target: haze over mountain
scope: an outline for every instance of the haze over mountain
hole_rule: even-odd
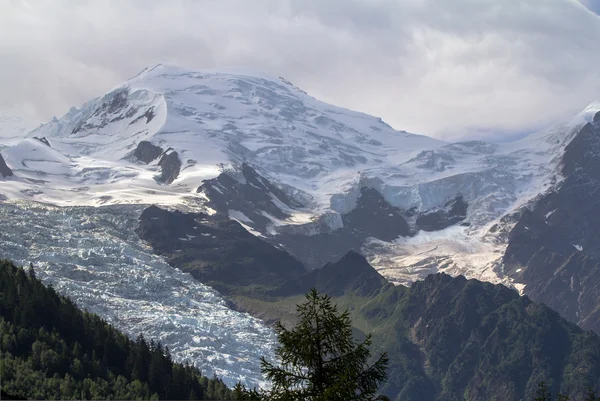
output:
[[[337,105],[379,116],[396,129],[404,129],[451,141],[462,139],[503,140],[528,133],[569,118],[600,96],[599,78],[600,44],[594,38],[600,37],[600,18],[576,0],[477,1],[459,0],[449,2],[386,0],[375,2],[296,0],[223,1],[206,4],[185,0],[173,4],[152,0],[143,3],[80,1],[75,8],[68,0],[52,1],[29,0],[5,2],[0,22],[0,37],[11,38],[0,42],[3,63],[0,67],[0,108],[26,106],[37,112],[40,120],[48,120],[130,78],[144,66],[164,61],[200,70],[240,65],[283,76],[318,98]],[[594,0],[582,2],[593,10]]]
[[[240,70],[198,71],[160,64],[148,67],[128,81],[28,133],[28,121],[7,118],[0,145],[0,252],[20,264],[34,262],[42,279],[133,337],[141,330],[158,338],[171,348],[175,359],[192,361],[206,372],[216,372],[228,385],[240,380],[253,385],[262,383],[257,356],[271,354],[274,339],[268,326],[245,313],[231,311],[232,306],[266,319],[271,312],[263,297],[286,297],[314,278],[344,298],[346,289],[334,288],[331,276],[316,270],[339,260],[351,251],[364,255],[385,279],[405,287],[437,271],[503,284],[554,306],[565,318],[599,332],[594,281],[596,261],[594,220],[585,217],[596,212],[596,167],[599,163],[600,103],[593,103],[567,120],[516,141],[500,144],[472,141],[452,143],[393,129],[379,118],[320,102],[284,78]],[[514,395],[532,388],[529,382]]]

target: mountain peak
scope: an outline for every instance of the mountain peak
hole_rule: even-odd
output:
[[[285,85],[290,86],[305,94],[307,93],[294,86],[291,82],[280,76],[273,75],[261,70],[239,66],[204,69],[199,70],[186,68],[181,66],[163,63],[159,63],[145,68],[132,78],[125,82],[132,83],[156,79],[162,77],[168,77],[171,79],[194,79],[200,77],[208,77],[215,76],[232,79],[251,80],[260,80],[269,81],[279,85]]]
[[[599,120],[600,120],[600,101],[595,101],[591,103],[580,113],[579,113],[578,117],[587,122],[595,122]]]

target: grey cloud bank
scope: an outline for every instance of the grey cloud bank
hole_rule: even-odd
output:
[[[527,132],[566,118],[600,96],[600,17],[591,12],[597,4],[594,0],[584,5],[574,0],[371,0],[323,0],[186,1],[38,0],[20,1],[0,0],[0,107],[26,108],[42,119],[48,119],[101,94],[153,63],[164,62],[199,69],[242,66],[280,75],[322,100],[379,116],[394,127],[449,140],[481,137],[494,140],[504,132]]]

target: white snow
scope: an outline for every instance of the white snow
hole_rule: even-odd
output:
[[[249,223],[253,223],[254,222],[243,213],[239,211],[235,210],[231,209],[233,210],[229,210],[229,218],[235,220],[239,222]]]
[[[172,66],[158,65],[147,69],[104,95],[68,112],[59,119],[50,122],[28,135],[48,138],[54,151],[66,160],[60,177],[53,177],[51,186],[26,179],[38,179],[45,167],[51,166],[52,159],[46,159],[31,167],[22,165],[17,156],[9,162],[17,177],[6,182],[4,194],[11,198],[24,198],[61,205],[87,205],[143,202],[175,205],[188,197],[203,198],[194,192],[203,180],[217,176],[225,165],[250,162],[267,171],[275,179],[312,196],[315,200],[316,212],[330,210],[331,195],[342,193],[362,172],[384,170],[412,157],[423,148],[436,148],[444,143],[434,139],[394,130],[377,118],[326,104],[311,97],[284,80],[263,75],[253,76],[246,72],[195,72]],[[131,160],[130,155],[141,140],[177,151],[182,163],[182,173],[172,185],[162,187],[153,180],[158,168],[155,162],[147,165]],[[300,213],[292,221],[298,223],[310,219],[314,214]],[[150,122],[145,116],[150,109],[154,115]],[[97,192],[111,193],[104,197]],[[27,153],[18,152],[23,159]]]
[[[414,237],[400,238],[392,242],[387,242],[371,239],[367,243],[362,250],[371,264],[384,276],[394,283],[398,284],[407,285],[428,275],[439,271],[454,275],[462,274],[469,278],[476,278],[487,282],[510,284],[506,279],[502,279],[495,271],[506,247],[505,245],[482,241],[477,236],[469,235],[467,227],[454,226],[437,232],[420,232]]]

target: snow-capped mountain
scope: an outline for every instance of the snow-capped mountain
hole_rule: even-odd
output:
[[[148,331],[159,334],[179,358],[188,358],[188,348],[211,360],[211,368],[230,381],[260,382],[259,365],[250,363],[240,371],[234,363],[272,350],[270,331],[242,313],[231,319],[245,324],[218,350],[210,333],[222,333],[230,326],[216,322],[229,313],[223,301],[207,287],[197,288],[178,273],[167,271],[166,262],[152,253],[132,231],[145,206],[153,204],[200,213],[232,219],[258,238],[292,254],[310,270],[339,259],[351,249],[362,253],[390,282],[408,284],[438,270],[505,284],[526,292],[532,282],[518,270],[526,268],[529,252],[518,252],[514,259],[506,258],[506,249],[514,244],[515,230],[528,231],[521,215],[567,182],[564,166],[568,148],[599,116],[600,104],[593,104],[571,120],[511,143],[494,144],[477,141],[450,143],[393,129],[380,119],[320,102],[285,80],[245,71],[193,71],[157,64],[110,91],[26,134],[0,136],[0,200],[4,202],[5,224],[17,224],[23,213],[39,216],[20,224],[19,236],[0,237],[0,255],[24,262],[33,260],[42,266],[44,277],[82,304],[110,319],[131,334],[143,323]],[[200,317],[194,321],[185,320],[168,299],[172,293]],[[191,230],[180,237],[181,249],[170,242],[170,252],[190,248]],[[51,244],[52,251],[28,250],[20,244]],[[160,292],[158,298],[134,284],[145,281]],[[101,218],[101,225],[85,226],[86,216]],[[78,234],[62,239],[58,231],[75,228]],[[254,349],[243,345],[242,338],[256,344],[258,335],[264,337]],[[123,285],[134,290],[130,298],[115,288]],[[37,220],[40,215],[57,223],[47,227]],[[37,236],[30,237],[24,224],[33,224]],[[87,245],[100,249],[94,254],[85,254]],[[119,258],[135,262],[126,270]],[[129,275],[125,280],[118,276],[121,268]],[[149,277],[167,277],[160,283]],[[109,206],[98,210],[89,206]]]
[[[158,65],[146,69],[125,83],[29,133],[22,141],[0,150],[6,165],[15,174],[2,183],[0,194],[7,199],[25,199],[58,205],[159,204],[227,214],[255,233],[287,248],[312,268],[347,252],[346,242],[362,252],[392,280],[404,284],[439,269],[495,281],[505,280],[493,269],[503,254],[508,216],[561,180],[558,166],[564,148],[585,122],[590,121],[600,106],[593,105],[567,123],[508,144],[492,144],[476,141],[449,144],[427,137],[394,130],[379,119],[319,102],[284,79],[245,72],[195,72],[172,66]],[[387,212],[382,221],[392,225],[381,234],[381,224],[370,224],[349,215],[359,207],[375,215]],[[313,247],[314,241],[329,249],[323,256],[303,256],[305,247]],[[321,234],[334,234],[338,239],[324,243]],[[365,188],[373,190],[374,198],[363,197]],[[464,211],[452,207],[458,199]]]

